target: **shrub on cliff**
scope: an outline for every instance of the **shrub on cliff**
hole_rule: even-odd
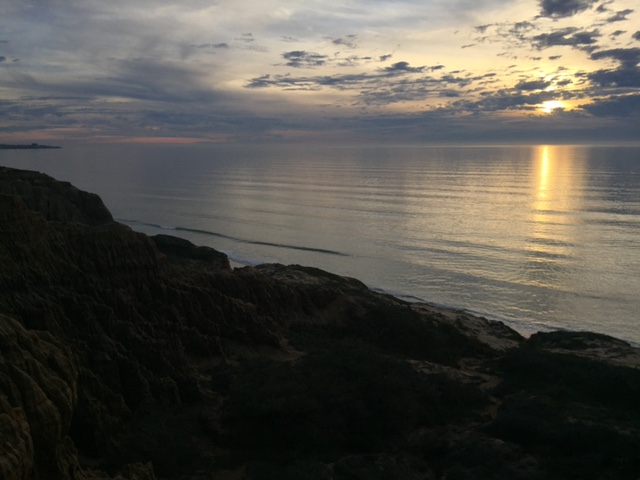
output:
[[[541,463],[558,478],[595,479],[637,479],[640,472],[640,421],[637,408],[640,401],[640,372],[635,369],[610,365],[577,356],[553,353],[530,346],[512,352],[501,361],[505,371],[504,380],[497,391],[504,401],[497,417],[488,430],[492,435],[523,446],[527,452],[541,459]]]
[[[235,379],[230,388],[227,422],[234,441],[240,446],[258,457],[291,456],[313,456],[320,459],[351,453],[363,453],[395,448],[407,434],[421,425],[432,425],[453,420],[467,414],[486,399],[478,390],[457,383],[443,376],[418,374],[407,362],[388,356],[377,349],[361,342],[344,340],[337,342],[325,350],[311,352],[294,362],[271,362],[248,365]]]

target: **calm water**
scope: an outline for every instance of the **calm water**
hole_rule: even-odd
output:
[[[247,264],[266,262],[300,263],[359,278],[370,286],[401,296],[457,307],[502,320],[524,333],[553,328],[599,331],[640,344],[640,147],[534,146],[510,147],[411,147],[365,148],[222,146],[173,147],[97,146],[34,151],[0,151],[0,164],[42,171],[99,194],[117,219],[144,233],[171,233],[226,252],[234,261]]]

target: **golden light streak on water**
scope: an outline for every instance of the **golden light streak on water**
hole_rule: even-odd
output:
[[[547,198],[547,186],[548,188],[550,162],[549,155],[549,145],[545,145],[541,147],[540,160],[540,165],[538,187],[538,194],[537,196],[539,200]]]
[[[543,145],[533,150],[532,162],[534,166],[533,186],[533,199],[531,211],[531,230],[527,239],[525,249],[528,253],[528,261],[526,265],[526,276],[532,284],[547,287],[553,287],[560,284],[558,275],[565,275],[562,266],[570,259],[575,233],[569,213],[576,208],[580,197],[573,194],[581,187],[573,184],[575,177],[573,173],[574,166],[571,147],[562,147]]]

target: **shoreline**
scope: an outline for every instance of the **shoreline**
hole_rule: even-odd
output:
[[[419,297],[413,294],[406,294],[396,289],[392,290],[386,289],[364,281],[371,290],[381,292],[411,303],[426,303],[441,307],[463,312],[503,323],[527,338],[536,333],[561,332],[594,332],[613,337],[628,343],[635,348],[640,348],[640,339],[636,338],[632,339],[627,336],[608,331],[604,328],[588,327],[581,328],[577,325],[572,325],[568,322],[552,324],[546,322],[555,317],[532,317],[525,319],[518,317],[511,317],[495,314],[493,310],[476,310],[473,305],[466,306],[450,303],[442,303]],[[235,250],[220,249],[237,267],[261,265],[260,264],[277,262],[285,264],[290,263],[286,258],[277,260],[265,260],[245,256]],[[181,229],[177,228],[162,227],[152,224],[131,220],[118,219],[135,230],[150,235],[154,234],[157,227],[159,232],[170,231],[172,235],[182,235]],[[184,238],[199,244],[207,245],[212,248],[216,248],[216,242],[202,242],[185,234]],[[342,271],[340,274],[360,279],[357,274]],[[293,262],[305,265],[314,264],[310,262]],[[140,225],[150,227],[151,230],[137,227]],[[602,327],[606,327],[605,323],[600,325]]]
[[[640,343],[634,342],[629,340],[605,333],[594,332],[590,330],[578,330],[565,328],[558,326],[555,327],[547,325],[523,325],[523,321],[519,320],[506,319],[492,314],[476,311],[472,309],[462,308],[454,305],[442,304],[411,296],[411,297],[395,292],[387,291],[373,286],[367,285],[368,289],[374,292],[390,296],[413,305],[423,306],[430,311],[441,314],[446,317],[454,319],[460,316],[467,318],[472,318],[501,323],[514,331],[526,339],[539,333],[552,333],[556,332],[572,334],[588,334],[592,333],[605,336],[627,344],[631,347],[638,350],[638,366],[640,366]],[[244,263],[232,259],[227,252],[223,252],[227,257],[232,270],[241,269],[247,267],[253,268],[260,265],[266,265],[270,263]]]
[[[460,314],[485,319],[492,322],[498,322],[502,323],[525,338],[529,338],[533,335],[540,333],[565,332],[566,333],[594,333],[607,336],[626,343],[633,348],[640,350],[640,343],[612,335],[607,333],[593,332],[590,330],[580,330],[564,328],[560,326],[555,326],[536,324],[528,324],[521,320],[516,320],[504,318],[490,313],[481,312],[448,304],[442,304],[411,296],[411,297],[395,292],[388,291],[374,286],[366,285],[370,290],[387,295],[412,304],[417,304],[426,305],[436,310],[440,310],[448,312],[451,314]],[[230,265],[232,269],[248,267],[254,267],[263,263],[243,263],[233,259],[225,252],[229,261]]]

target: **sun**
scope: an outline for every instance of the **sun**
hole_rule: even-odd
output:
[[[558,109],[563,109],[565,108],[565,104],[561,101],[553,100],[549,101],[546,101],[542,103],[539,107],[541,111],[547,114],[549,114]]]

